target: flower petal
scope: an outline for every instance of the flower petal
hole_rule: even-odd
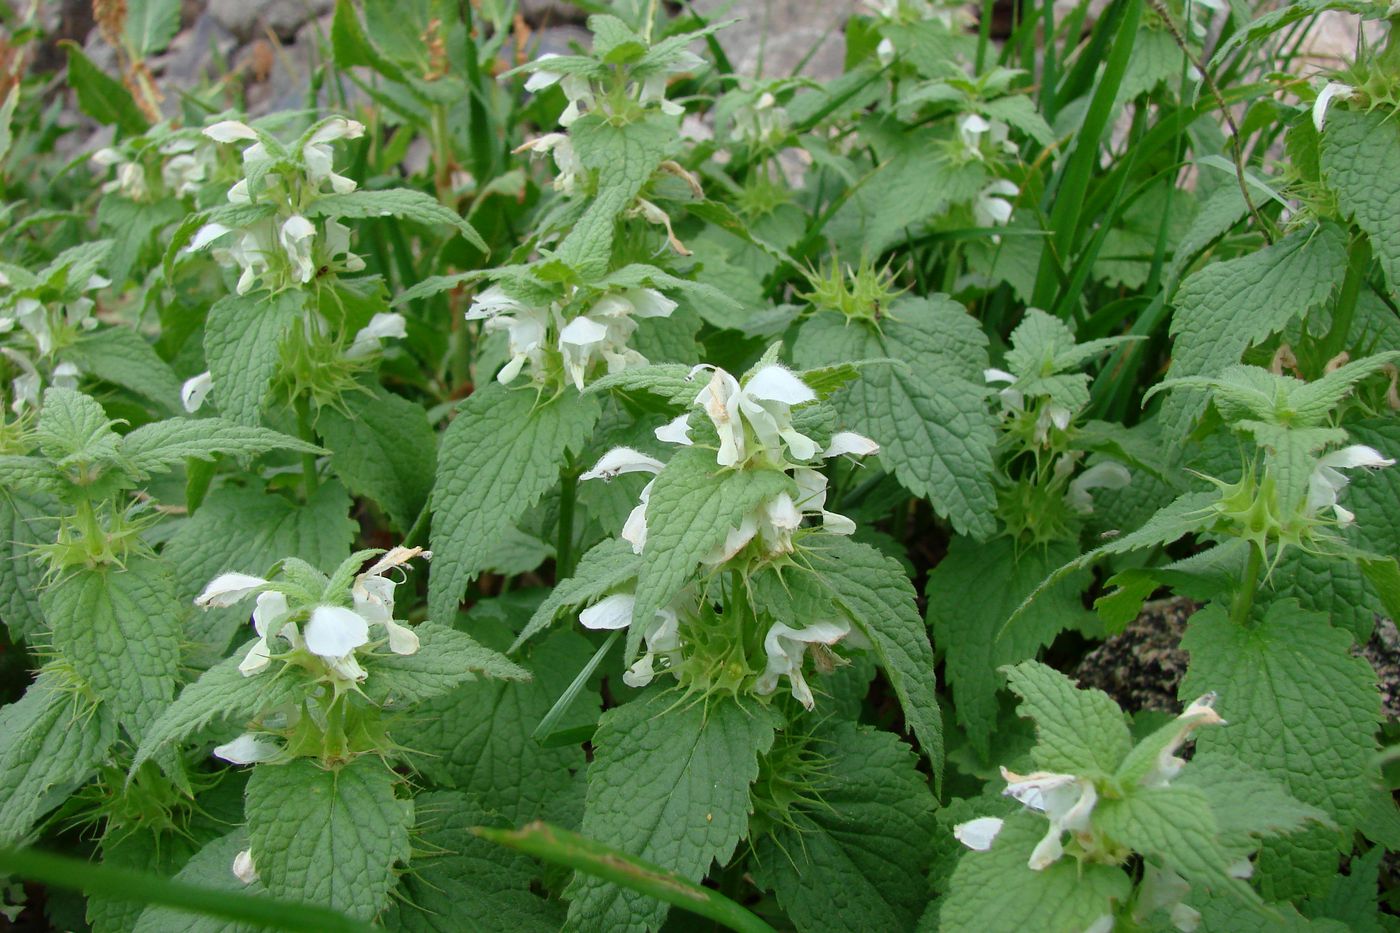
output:
[[[368,624],[364,618],[348,608],[322,605],[314,608],[303,635],[307,648],[313,653],[324,658],[342,658],[369,641]]]
[[[771,364],[762,368],[749,379],[743,388],[744,393],[753,398],[780,402],[790,405],[795,405],[816,400],[816,393],[795,374],[779,364]]]
[[[1003,819],[995,817],[981,817],[955,825],[953,831],[955,838],[965,846],[975,851],[988,851],[1004,825]]]
[[[631,622],[635,600],[631,594],[612,594],[582,611],[579,616],[580,623],[586,628],[597,630],[613,630],[627,628]]]
[[[611,449],[601,457],[592,469],[580,475],[579,480],[601,479],[606,482],[619,475],[638,472],[658,474],[664,466],[662,462],[630,447],[620,446]]]
[[[212,388],[212,374],[206,371],[184,382],[181,389],[181,401],[186,412],[194,413],[201,407]]]
[[[195,598],[194,603],[201,608],[221,608],[233,605],[248,596],[259,591],[270,583],[266,579],[246,574],[231,572],[220,575],[210,582],[201,594]]]
[[[274,742],[262,740],[250,733],[245,733],[232,741],[213,748],[213,755],[236,765],[247,765],[269,760],[278,756],[282,751],[282,747]]]
[[[832,434],[828,447],[820,454],[824,460],[837,456],[849,454],[856,456],[864,456],[876,454],[880,451],[879,445],[872,440],[856,433],[847,431],[843,431]]]

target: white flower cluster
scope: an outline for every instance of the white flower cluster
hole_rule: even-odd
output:
[[[283,179],[275,171],[264,174],[258,200],[271,200],[279,208],[275,214],[236,228],[214,221],[200,228],[187,248],[192,253],[219,243],[228,243],[213,250],[218,262],[242,269],[236,290],[240,295],[262,286],[274,291],[287,286],[309,284],[323,266],[334,272],[356,272],[364,269],[364,260],[350,252],[350,230],[332,218],[325,221],[321,242],[317,243],[318,227],[305,217],[306,201],[322,193],[327,182],[332,193],[345,194],[355,190],[356,182],[333,171],[331,144],[337,140],[358,138],[365,132],[362,123],[338,117],[325,121],[300,148],[299,155],[304,177]],[[257,130],[237,121],[224,121],[206,128],[203,133],[219,143],[253,142],[241,152],[244,169],[249,175],[260,173],[273,159]],[[254,195],[245,176],[229,190],[227,197],[231,204],[253,204]]]
[[[1091,820],[1098,796],[1094,783],[1087,777],[1044,771],[1021,775],[1002,767],[1001,774],[1008,786],[1002,792],[1027,808],[1044,814],[1051,826],[1032,852],[1027,863],[1031,870],[1040,871],[1057,862],[1064,854],[1063,837],[1068,832],[1086,849],[1092,850],[1096,841]],[[1191,703],[1175,721],[1175,732],[1159,751],[1151,767],[1139,782],[1143,788],[1164,788],[1180,773],[1186,762],[1176,754],[1196,728],[1225,723],[1213,707],[1217,695],[1210,693]],[[995,817],[981,817],[954,826],[954,836],[968,848],[978,851],[989,850],[1003,827],[1003,819]],[[1192,909],[1181,904],[1183,911],[1173,911],[1172,918],[1184,932],[1195,928],[1190,924]],[[1177,889],[1168,882],[1176,875],[1164,871],[1160,882],[1164,888]],[[1246,877],[1250,864],[1246,861],[1232,870]],[[1150,911],[1174,902],[1155,903]],[[1112,929],[1110,923],[1101,929]]]
[[[610,291],[595,301],[585,312],[566,322],[556,302],[542,308],[513,297],[497,284],[480,292],[466,311],[466,320],[482,320],[485,331],[506,331],[511,359],[496,376],[500,384],[510,384],[529,363],[536,378],[545,374],[545,353],[552,345],[563,361],[566,378],[582,391],[593,365],[602,360],[609,373],[648,363],[644,356],[627,345],[641,318],[668,318],[678,305],[652,288],[635,288]],[[558,336],[550,341],[551,326]]]
[[[22,349],[12,346],[0,347],[0,353],[20,371],[11,383],[11,410],[18,414],[29,406],[38,406],[45,381],[36,362],[52,356],[58,344],[57,332],[64,330],[76,331],[94,329],[99,323],[93,315],[95,300],[84,294],[61,303],[47,303],[21,290],[10,290],[0,300],[0,336],[12,333],[17,327],[29,337],[32,348]],[[72,362],[60,362],[53,366],[48,380],[52,386],[76,389],[81,372]],[[95,291],[112,284],[100,275],[91,275],[82,291]],[[0,289],[13,289],[13,284],[8,277],[0,272]]]
[[[806,516],[819,517],[825,532],[843,535],[853,534],[856,525],[849,518],[826,510],[827,482],[825,475],[803,462],[845,455],[864,456],[878,452],[878,444],[853,432],[836,432],[824,450],[792,425],[792,407],[817,400],[814,392],[795,374],[775,362],[762,367],[742,384],[723,369],[703,365],[693,368],[691,376],[710,370],[710,379],[693,401],[711,422],[719,438],[718,466],[738,469],[750,464],[781,468],[790,473],[798,489],[797,498],[784,491],[744,516],[738,527],[730,529],[724,541],[701,560],[707,567],[725,564],[756,540],[767,556],[792,552],[793,538]],[[852,634],[848,621],[820,621],[800,629],[776,622],[765,636],[766,669],[755,684],[755,693],[772,694],[782,676],[788,676],[793,696],[811,710],[815,701],[801,671],[806,652],[814,645],[832,645]],[[671,665],[681,652],[679,613],[672,607],[658,613],[644,632],[648,651],[623,679],[634,687],[651,681],[657,658]],[[627,473],[660,474],[664,463],[630,447],[618,447],[607,452],[580,480],[608,480]],[[595,629],[623,629],[632,623],[633,597],[616,593],[580,613],[583,626]],[[646,513],[654,480],[646,484],[620,535],[641,555],[647,540]],[[654,431],[658,440],[685,446],[692,445],[688,413]]]
[[[355,650],[371,645],[370,626],[382,626],[390,652],[410,656],[419,649],[419,639],[412,629],[394,620],[394,590],[398,582],[388,574],[417,556],[430,559],[431,553],[418,548],[395,547],[354,579],[349,595],[350,606],[322,602],[312,606],[292,606],[283,591],[268,579],[241,573],[224,573],[214,579],[195,600],[197,607],[210,608],[231,606],[251,596],[257,596],[251,620],[258,637],[238,666],[246,677],[265,671],[274,659],[298,653],[318,660],[325,678],[339,689],[364,681],[366,674],[356,658]],[[273,637],[289,643],[290,649],[284,653],[274,650]],[[217,754],[236,763],[250,763],[230,757],[216,750]]]
[[[199,140],[176,135],[157,146],[156,150],[163,158],[160,171],[160,178],[167,194],[180,197],[197,192],[207,179],[210,167],[210,154]],[[101,190],[105,193],[118,193],[134,201],[143,202],[152,198],[147,171],[144,165],[121,150],[111,147],[100,148],[89,160],[102,171],[112,170],[113,178],[104,183]]]
[[[567,128],[588,112],[605,111],[608,97],[585,76],[551,71],[545,66],[534,71],[525,83],[526,92],[536,93],[558,84],[569,103],[559,118],[559,125]],[[683,51],[678,56],[634,84],[629,95],[642,105],[658,104],[663,113],[674,116],[682,115],[685,109],[678,103],[666,99],[665,92],[670,78],[675,75],[696,71],[706,67],[703,59],[688,51]],[[559,56],[553,53],[545,53],[536,60],[540,64]]]
[[[985,382],[989,384],[1007,384],[998,393],[1005,414],[1014,416],[1023,413],[1027,407],[1024,393],[1013,387],[1018,380],[1014,374],[997,368],[986,368],[983,373]],[[1074,416],[1074,412],[1066,406],[1051,400],[1041,408],[1035,426],[1034,439],[1037,444],[1044,446],[1048,443],[1052,427],[1064,432],[1069,426]]]

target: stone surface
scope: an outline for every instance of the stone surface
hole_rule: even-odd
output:
[[[292,39],[303,24],[332,10],[335,0],[209,0],[208,13],[223,26],[241,39],[246,40],[269,30],[282,40]]]
[[[718,33],[717,38],[737,71],[751,76],[784,77],[797,72],[819,80],[832,78],[841,74],[845,51],[843,28],[846,19],[860,8],[857,0],[692,0],[697,12],[713,20],[740,19],[738,23]]]

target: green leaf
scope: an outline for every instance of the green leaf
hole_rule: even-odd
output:
[[[55,674],[42,672],[19,700],[0,708],[0,847],[20,843],[43,812],[63,802],[51,792],[56,788],[66,789],[82,782],[105,755],[118,736],[113,718],[104,706],[90,707]]]
[[[510,652],[514,653],[525,642],[551,625],[563,610],[572,609],[606,594],[611,590],[636,577],[641,564],[639,556],[634,554],[630,543],[619,538],[608,538],[591,548],[579,561],[572,576],[558,582],[531,617],[529,622],[511,646]]]
[[[1323,174],[1329,186],[1336,194],[1339,205],[1369,237],[1393,294],[1400,293],[1400,234],[1393,221],[1400,204],[1400,129],[1380,112],[1355,112],[1338,107],[1330,110],[1322,137],[1321,160]]]
[[[0,618],[8,628],[11,641],[29,640],[45,628],[38,597],[44,569],[32,548],[52,541],[57,528],[58,504],[44,495],[20,492],[11,485],[12,479],[0,469],[0,515],[0,606]]]
[[[44,394],[44,403],[35,432],[35,438],[42,452],[61,467],[114,462],[120,440],[100,404],[90,397],[72,389],[49,387]]]
[[[702,559],[724,540],[727,533],[738,526],[745,515],[785,491],[795,492],[795,484],[784,472],[770,469],[735,470],[716,466],[714,450],[691,446],[676,452],[655,479],[647,507],[647,535],[636,586],[633,623],[628,632],[626,657],[634,657],[646,624],[682,589]]]
[[[575,152],[585,167],[598,173],[597,193],[585,212],[559,246],[557,256],[586,280],[605,274],[612,245],[616,219],[631,205],[644,184],[667,155],[677,138],[675,120],[657,113],[651,113],[641,119],[621,125],[614,125],[593,114],[586,115],[571,125],[569,136]]]
[[[1351,633],[1359,644],[1369,640],[1375,624],[1375,614],[1384,612],[1383,605],[1360,563],[1352,559],[1310,554],[1297,547],[1286,550],[1263,587],[1269,599],[1295,599],[1303,610],[1326,614],[1334,625]],[[1348,499],[1356,497],[1354,485],[1347,493]]]
[[[1358,545],[1380,554],[1400,556],[1400,524],[1395,519],[1400,513],[1400,470],[1390,468],[1381,470],[1357,470],[1351,472],[1351,482],[1344,495],[1344,503],[1356,516],[1354,531]],[[1387,457],[1394,458],[1400,453],[1400,421],[1392,417],[1380,417],[1346,424],[1352,442],[1370,445]]]
[[[246,425],[257,425],[261,419],[262,401],[279,366],[279,349],[283,334],[305,312],[306,295],[298,290],[290,290],[271,297],[260,291],[247,296],[230,295],[218,300],[210,309],[205,327],[204,348],[213,382],[213,396],[223,414],[232,420]]]
[[[377,392],[372,395],[351,394],[343,398],[348,414],[330,406],[322,408],[315,427],[331,450],[331,467],[354,494],[368,497],[380,505],[401,534],[409,531],[431,493],[436,463],[435,437],[423,407],[390,392]]]
[[[422,756],[415,758],[415,767],[436,784],[468,792],[485,807],[514,825],[542,817],[576,826],[578,816],[569,801],[575,773],[583,770],[587,763],[581,745],[545,748],[531,738],[531,734],[589,657],[593,647],[578,632],[561,630],[535,644],[526,664],[535,677],[529,682],[476,681],[414,709],[415,728],[410,745]],[[588,701],[578,700],[573,709],[596,720],[601,703],[595,688],[588,690]]]
[[[1170,332],[1175,339],[1171,374],[1173,378],[1217,374],[1237,362],[1245,350],[1284,328],[1293,318],[1305,315],[1324,302],[1344,277],[1347,259],[1344,233],[1336,225],[1324,224],[1313,229],[1296,231],[1276,244],[1236,259],[1208,265],[1183,281],[1174,299],[1175,309]],[[1197,391],[1177,391],[1166,401],[1161,418],[1165,437],[1185,436],[1206,403],[1204,396]]]
[[[623,64],[638,58],[647,51],[646,43],[635,32],[616,16],[608,15],[595,15],[588,18],[587,23],[589,31],[593,33],[593,52],[595,57],[610,65]]]
[[[111,704],[116,718],[133,738],[140,739],[171,699],[178,668],[185,606],[177,598],[174,580],[165,564],[153,557],[132,556],[124,568],[112,565],[74,570],[43,593],[42,606],[52,629],[54,650],[71,665],[101,699]]]
[[[65,40],[60,43],[67,57],[69,83],[76,92],[79,110],[103,125],[115,125],[123,134],[140,135],[148,129],[149,123],[136,104],[127,88],[103,72],[87,57],[76,43]]]
[[[1078,689],[1072,680],[1054,669],[1034,661],[1026,661],[1007,669],[1008,686],[1021,700],[1018,713],[1035,721],[1038,741],[1031,753],[1037,766],[1045,770],[1084,776],[1113,775],[1134,744],[1120,707],[1105,693],[1096,689]]]
[[[1385,12],[1366,0],[1294,0],[1288,4],[1271,10],[1254,19],[1223,42],[1213,55],[1210,65],[1212,69],[1217,68],[1244,45],[1254,43],[1299,21],[1327,11],[1340,11],[1361,15],[1368,19],[1383,16]]]
[[[1035,930],[1044,933],[1081,933],[1126,903],[1134,885],[1120,868],[1062,858],[1039,872],[1030,870],[1027,864],[1031,853],[1049,827],[1043,816],[1022,811],[1007,818],[989,851],[967,851],[959,861],[942,902],[938,929],[947,933],[966,933],[981,930]]]
[[[299,439],[265,428],[240,424],[220,418],[175,418],[145,425],[127,434],[121,441],[121,453],[128,467],[142,474],[163,472],[189,459],[212,460],[220,454],[246,458],[272,450],[286,450],[301,453],[324,453],[320,448]]]
[[[481,676],[497,680],[528,681],[531,674],[501,654],[478,643],[466,634],[436,623],[424,622],[413,628],[420,640],[420,650],[412,655],[381,654],[375,658],[370,669],[372,682],[367,682],[365,691],[372,698],[388,697],[395,706],[416,704],[447,693],[465,681]]]
[[[422,854],[415,854],[411,872],[405,876],[401,889],[408,899],[385,924],[387,928],[412,933],[453,933],[468,930],[484,933],[555,933],[563,922],[563,912],[557,901],[548,901],[531,891],[537,872],[534,863],[526,857],[511,853],[473,834],[472,828],[492,821],[490,815],[465,794],[438,791],[419,794],[413,802],[419,822],[414,834]]]
[[[181,0],[129,0],[125,26],[125,38],[138,58],[145,58],[165,50],[178,30],[180,23]]]
[[[1342,827],[1358,826],[1378,775],[1374,760],[1380,709],[1374,672],[1366,660],[1351,655],[1352,637],[1330,626],[1325,616],[1305,612],[1291,599],[1273,602],[1263,620],[1245,628],[1230,621],[1226,610],[1214,604],[1193,617],[1181,645],[1190,654],[1190,665],[1179,694],[1185,698],[1216,690],[1220,698],[1215,707],[1231,725],[1228,729],[1212,730],[1198,738],[1198,757],[1222,752],[1283,783],[1297,800],[1322,808]]]
[[[83,373],[137,393],[155,403],[165,412],[174,413],[180,408],[180,382],[170,367],[135,330],[123,327],[101,328],[83,335],[64,351],[65,358],[76,364]]]
[[[1015,609],[1052,571],[1073,557],[1075,549],[1070,541],[1022,549],[1011,538],[998,538],[981,545],[960,536],[951,540],[946,557],[930,572],[926,589],[929,623],[946,659],[946,673],[954,700],[953,708],[970,742],[985,760],[998,718],[997,694],[1004,682],[998,668],[1034,657],[1038,649],[1049,644],[1060,631],[1081,621],[1086,615],[1079,595],[1088,578],[1064,581],[1041,597],[1034,613],[1003,631],[1004,625]]]
[[[582,831],[585,836],[697,882],[715,861],[726,863],[747,831],[750,784],[758,777],[758,756],[772,745],[777,717],[763,705],[744,705],[724,695],[686,700],[674,692],[652,690],[650,694],[605,713],[594,739],[595,756],[589,771],[589,788]],[[591,876],[577,876],[570,888],[569,924],[574,930],[639,933],[659,927],[668,905]]]
[[[451,623],[469,581],[492,564],[494,550],[520,517],[554,487],[567,455],[581,450],[602,410],[596,398],[568,393],[542,403],[532,389],[511,390],[492,383],[470,396],[442,437],[433,495],[432,550],[451,559],[434,565],[429,582],[429,617],[445,624]]]
[[[1245,899],[1258,899],[1248,884],[1229,875],[1231,860],[1219,841],[1219,828],[1206,795],[1198,789],[1186,785],[1158,788],[1142,788],[1121,799],[1100,801],[1093,814],[1095,826],[1139,854],[1159,861],[1194,885],[1210,890],[1228,890]]]
[[[942,295],[927,299],[905,299],[894,306],[877,330],[832,314],[819,314],[803,324],[793,347],[793,360],[804,369],[859,360],[895,359],[908,365],[868,365],[857,382],[831,397],[842,425],[868,436],[881,445],[880,459],[908,491],[931,502],[937,512],[950,520],[957,532],[984,539],[996,531],[992,449],[997,435],[981,371],[987,366],[986,339],[979,325],[962,306]]]
[[[308,209],[309,216],[335,218],[354,218],[359,219],[392,216],[423,224],[452,226],[474,246],[484,252],[489,252],[488,246],[473,227],[455,211],[427,193],[406,188],[374,191],[358,190],[350,193],[324,195],[314,200]]]
[[[241,727],[263,711],[299,703],[310,688],[294,675],[278,675],[268,672],[246,677],[237,669],[253,643],[249,642],[236,649],[233,654],[205,672],[194,682],[184,687],[175,701],[168,706],[142,737],[129,770],[134,773],[141,765],[168,745],[181,742],[214,726],[225,723]]]
[[[400,68],[382,55],[365,34],[352,0],[337,0],[331,28],[331,37],[335,60],[340,67],[359,66],[368,66],[391,81],[411,87]]]
[[[396,879],[395,865],[411,858],[410,834],[414,813],[413,802],[395,795],[400,778],[374,755],[366,755],[336,769],[323,769],[306,758],[278,766],[255,767],[244,792],[250,847],[262,883],[272,897],[326,905],[361,920],[371,920],[387,905]]]
[[[825,766],[818,774],[790,774],[795,781],[812,780],[818,804],[790,810],[792,825],[780,823],[754,845],[759,876],[775,889],[780,904],[801,933],[838,929],[912,930],[927,901],[925,876],[932,849],[935,802],[909,748],[893,734],[840,722],[820,737],[816,745]]]
[[[1323,811],[1303,803],[1290,795],[1281,783],[1244,766],[1221,753],[1194,758],[1172,783],[1172,787],[1186,787],[1197,789],[1207,797],[1218,827],[1220,843],[1227,849],[1232,864],[1259,847],[1258,839],[1293,832],[1307,823],[1327,825],[1331,822]]]
[[[174,875],[174,880],[193,884],[207,890],[266,897],[266,890],[258,879],[246,885],[232,872],[232,864],[238,853],[247,848],[246,831],[239,829],[206,844]],[[170,906],[151,905],[141,913],[132,933],[257,933],[267,927],[189,911]]]
[[[810,550],[814,568],[858,629],[869,639],[918,741],[932,765],[936,790],[940,786],[944,760],[942,721],[936,694],[935,663],[924,623],[918,612],[915,591],[901,564],[866,544],[835,536],[823,536]]]

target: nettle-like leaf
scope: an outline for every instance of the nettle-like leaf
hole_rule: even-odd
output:
[[[1129,877],[1119,868],[1063,858],[1039,871],[1027,871],[1027,860],[1045,832],[1045,821],[1040,815],[1024,812],[1008,816],[988,851],[968,851],[961,857],[949,883],[948,893],[940,901],[938,930],[951,933],[979,930],[1041,929],[1047,933],[1081,933],[1125,903],[1133,888]]]
[[[420,640],[420,650],[410,655],[385,654],[374,658],[370,669],[371,677],[365,688],[371,699],[383,699],[395,706],[415,704],[446,694],[462,683],[479,675],[496,680],[525,681],[530,679],[530,673],[492,649],[478,643],[466,634],[439,624],[424,622],[413,628]]]
[[[1352,112],[1338,108],[1329,113],[1321,146],[1321,166],[1328,185],[1336,192],[1339,204],[1368,236],[1393,293],[1400,293],[1400,234],[1392,220],[1400,206],[1400,129],[1381,112]]]
[[[34,437],[42,453],[62,468],[72,465],[111,464],[117,460],[120,438],[112,428],[114,422],[108,418],[101,405],[89,396],[70,389],[50,387],[44,393],[44,406],[34,432]]]
[[[343,219],[357,219],[383,217],[396,217],[423,224],[452,226],[474,246],[484,252],[489,252],[487,245],[474,228],[462,216],[427,193],[405,188],[374,191],[360,190],[347,193],[323,195],[315,199],[308,208],[309,216]]]
[[[515,640],[510,649],[512,653],[528,640],[551,625],[563,610],[573,609],[599,597],[637,576],[641,566],[641,557],[634,553],[630,543],[620,538],[608,538],[591,548],[579,561],[572,576],[558,582],[531,617],[525,628]]]
[[[132,391],[155,403],[163,411],[174,414],[180,406],[180,383],[169,365],[158,355],[153,347],[134,330],[121,327],[109,327],[84,334],[62,352],[64,357],[78,366],[83,373]]]
[[[1294,318],[1305,315],[1325,302],[1343,278],[1347,261],[1345,235],[1335,224],[1323,224],[1313,229],[1296,231],[1272,246],[1236,259],[1208,265],[1183,281],[1174,299],[1176,309],[1170,331],[1175,340],[1171,374],[1173,378],[1218,374],[1237,363],[1245,350],[1283,329]],[[1183,437],[1206,404],[1201,392],[1175,392],[1164,405],[1162,423],[1166,437]]]
[[[140,739],[172,698],[179,662],[182,622],[186,609],[176,597],[175,581],[166,565],[154,557],[134,556],[122,567],[111,565],[74,570],[43,592],[42,605],[52,631],[54,648],[104,702],[110,703],[117,719],[133,738]]]
[[[0,618],[8,628],[11,640],[16,642],[29,639],[43,630],[45,625],[37,595],[43,575],[43,564],[35,558],[34,547],[52,541],[60,505],[47,495],[24,491],[21,483],[12,483],[0,464],[0,477],[4,478],[0,492],[0,582]]]
[[[441,559],[434,565],[429,581],[429,617],[449,625],[470,580],[492,564],[493,550],[524,513],[554,487],[568,455],[581,450],[602,410],[596,397],[565,393],[552,400],[541,400],[532,389],[506,389],[493,383],[470,396],[442,437],[433,496],[432,549]]]
[[[894,359],[906,365],[867,365],[860,379],[831,397],[841,424],[870,437],[881,445],[880,459],[910,492],[931,502],[940,515],[946,516],[957,531],[984,539],[995,531],[992,449],[996,439],[995,420],[986,403],[987,393],[982,374],[987,365],[986,338],[978,324],[960,305],[941,295],[928,299],[906,299],[896,304],[876,328],[861,322],[849,322],[836,314],[819,314],[803,324],[792,347],[795,363],[808,369],[858,360]]]
[[[795,483],[784,472],[772,469],[732,470],[716,466],[714,451],[699,446],[678,450],[656,478],[647,506],[647,537],[638,574],[632,625],[628,632],[627,657],[634,656],[647,622],[681,590],[706,554],[722,543],[727,533],[738,526],[745,515],[784,492],[796,493]]]
[[[118,736],[115,720],[106,704],[91,705],[52,672],[42,673],[19,700],[0,708],[0,845],[13,846],[23,841],[38,818],[61,801],[50,793],[56,788],[80,784],[105,755]]]
[[[1050,667],[1034,662],[1024,662],[1006,670],[1009,688],[1021,698],[1018,713],[1035,721],[1038,741],[1031,753],[1038,767],[1045,770],[1080,775],[1113,775],[1133,747],[1133,742],[1122,712],[1116,703],[1103,691],[1078,689],[1069,678]]]
[[[841,722],[819,734],[817,748],[825,767],[814,779],[820,803],[792,811],[792,825],[780,823],[755,844],[756,874],[774,888],[780,903],[801,933],[838,929],[912,930],[926,903],[925,876],[934,828],[934,800],[916,766],[916,757],[893,734]]]
[[[393,393],[377,392],[370,395],[348,393],[343,400],[347,413],[329,405],[319,412],[316,428],[331,451],[331,467],[351,492],[371,499],[382,507],[392,523],[401,533],[407,533],[426,504],[432,488],[436,465],[435,436],[422,407]]]
[[[758,756],[771,746],[778,718],[768,708],[722,695],[685,699],[677,692],[654,689],[644,696],[605,713],[594,737],[595,758],[589,770],[589,785],[582,834],[698,882],[714,861],[727,862],[746,831],[750,809],[749,788],[758,775]],[[578,875],[568,890],[570,927],[583,931],[642,933],[660,926],[669,905],[591,876]]]
[[[266,889],[260,880],[255,879],[246,884],[233,873],[231,867],[237,854],[248,847],[246,830],[240,828],[205,844],[174,876],[174,880],[194,884],[203,889],[250,895],[266,895]],[[262,928],[225,918],[165,906],[151,905],[142,911],[133,929],[134,933],[255,933]]]
[[[324,452],[314,445],[270,429],[240,424],[220,418],[189,419],[177,418],[152,423],[136,429],[121,439],[120,452],[127,469],[139,475],[165,471],[189,459],[212,460],[220,454],[246,458],[272,450],[286,450],[299,453],[318,454]]]
[[[274,296],[259,291],[246,295],[229,295],[216,302],[210,309],[205,327],[204,351],[213,381],[213,397],[222,413],[233,421],[248,425],[259,424],[263,400],[279,365],[279,349],[283,336],[296,320],[306,312],[306,296],[298,290],[289,290]]]
[[[1207,795],[1197,788],[1185,785],[1143,790],[1119,800],[1104,800],[1094,809],[1095,826],[1144,856],[1161,861],[1188,881],[1208,890],[1229,890],[1247,900],[1258,898],[1246,883],[1229,875],[1230,853],[1219,843],[1220,830]]]
[[[388,905],[398,863],[407,863],[411,855],[410,832],[414,817],[413,802],[396,795],[401,779],[378,758],[365,755],[337,769],[323,769],[308,759],[297,759],[285,765],[255,767],[244,794],[249,843],[261,883],[272,897],[327,905],[360,920],[370,920]]]
[[[1219,692],[1218,710],[1232,726],[1203,735],[1198,743],[1198,757],[1225,754],[1283,783],[1296,799],[1323,809],[1340,827],[1354,827],[1361,823],[1378,776],[1374,762],[1379,705],[1374,672],[1365,660],[1351,655],[1352,637],[1332,627],[1325,616],[1303,611],[1293,600],[1278,600],[1271,605],[1263,620],[1247,628],[1231,622],[1224,608],[1212,605],[1192,618],[1182,645],[1190,654],[1190,666],[1181,688],[1182,697],[1210,690]]]

